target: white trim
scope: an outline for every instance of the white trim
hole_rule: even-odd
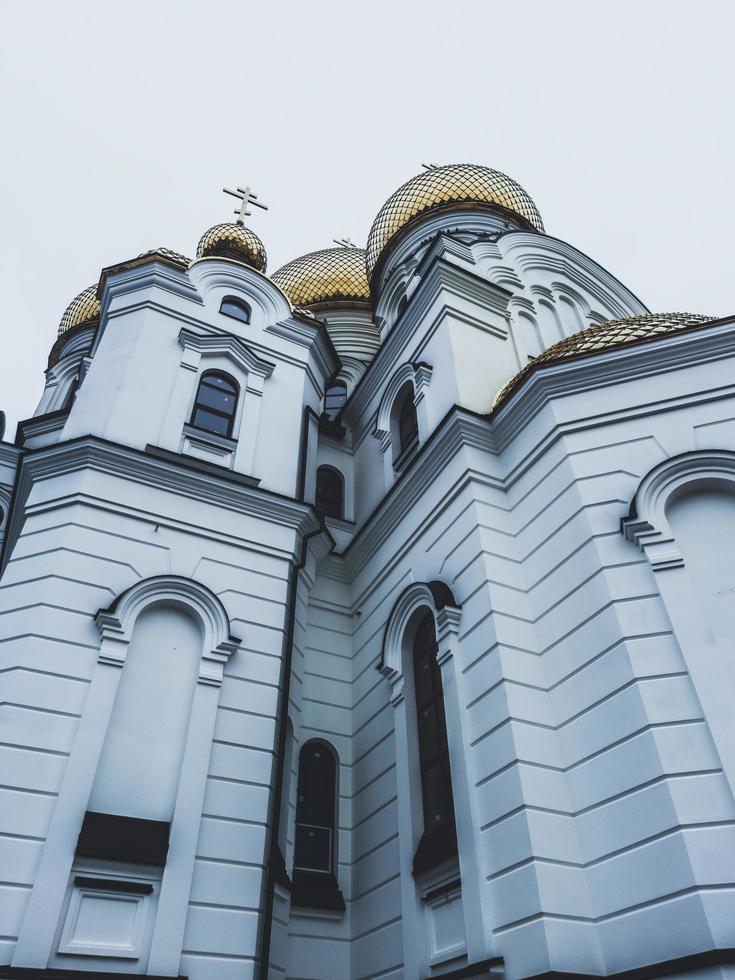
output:
[[[690,677],[700,703],[731,790],[735,795],[735,738],[732,725],[732,712],[735,701],[735,686],[726,660],[732,651],[719,648],[704,610],[696,598],[697,592],[666,514],[671,503],[684,492],[725,484],[735,494],[735,452],[705,450],[690,452],[664,461],[652,470],[641,482],[632,502],[629,516],[621,521],[621,531],[627,539],[638,546],[648,557]]]
[[[413,684],[405,681],[411,670],[412,627],[421,609],[430,609],[435,620],[437,643],[437,661],[441,669],[454,801],[462,895],[462,904],[468,957],[471,961],[488,956],[486,923],[493,921],[491,910],[486,908],[487,896],[478,877],[480,846],[476,796],[465,750],[467,743],[462,677],[455,668],[461,613],[459,606],[445,604],[437,607],[431,587],[424,583],[414,583],[405,589],[396,602],[385,629],[381,672],[390,681],[395,733],[397,785],[403,790],[398,797],[399,840],[404,941],[404,950],[411,950],[414,956],[426,958],[426,909],[421,899],[428,887],[425,881],[419,888],[412,876],[413,858],[423,831],[420,779],[415,761],[418,752]],[[412,963],[407,952],[406,975],[423,975],[430,964],[419,959]]]
[[[154,602],[176,603],[195,615],[203,630],[202,654],[171,827],[169,860],[164,870],[148,969],[155,973],[177,975],[180,958],[200,820],[220,687],[226,662],[242,641],[230,635],[229,618],[219,599],[205,587],[187,579],[166,575],[139,581],[119,597],[111,608],[99,611],[96,619],[101,638],[99,655],[48,832],[36,878],[13,957],[13,966],[45,968],[54,952],[53,943],[65,897],[79,833],[89,801],[135,622],[142,611]]]
[[[392,484],[394,477],[393,467],[395,454],[389,451],[395,436],[394,430],[395,426],[394,411],[396,398],[408,382],[413,388],[413,399],[416,410],[419,434],[419,445],[426,441],[430,433],[429,422],[424,398],[426,389],[430,383],[433,371],[432,366],[423,362],[402,364],[394,372],[385,388],[378,409],[374,437],[379,440],[381,452],[384,458],[384,470],[386,481],[386,490]]]

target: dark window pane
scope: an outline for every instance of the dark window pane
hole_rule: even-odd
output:
[[[226,417],[212,413],[203,408],[196,408],[192,422],[193,426],[222,436],[228,436],[230,420]]]
[[[328,748],[317,742],[310,742],[302,748],[299,758],[299,768],[296,815],[296,843],[294,866],[303,870],[316,870],[328,872],[332,869],[333,840],[336,818],[336,760]]]
[[[334,799],[328,789],[319,784],[311,784],[307,783],[300,786],[298,801],[299,820],[311,824],[322,826],[331,826],[334,820]]]
[[[232,380],[220,375],[209,373],[203,375],[201,381],[202,386],[206,386],[233,393],[237,393],[237,388]]]
[[[405,397],[400,409],[398,420],[399,438],[401,451],[404,451],[417,442],[418,438],[418,425],[416,411],[413,401],[413,393],[412,390]]]
[[[438,763],[422,772],[422,780],[425,830],[447,825],[453,818],[453,808],[451,796],[451,784],[447,767]]]
[[[336,382],[325,392],[325,411],[331,420],[335,418],[346,401],[346,385],[341,382]]]
[[[433,670],[433,666],[430,657],[426,656],[416,662],[414,667],[417,707],[423,707],[427,702],[431,701],[434,695]]]
[[[454,819],[450,768],[441,676],[441,672],[436,659],[437,647],[433,615],[428,610],[418,626],[414,639],[414,679],[416,698],[416,710],[425,830],[447,825]]]
[[[238,388],[233,380],[226,376],[215,372],[209,372],[202,375],[197,393],[191,424],[206,431],[227,437],[231,435],[237,403]]]
[[[250,323],[250,310],[246,303],[232,298],[228,297],[221,302],[220,312],[234,318],[246,323]]]
[[[327,828],[296,824],[294,864],[296,869],[331,872],[331,857],[332,849],[331,830]]]
[[[303,779],[315,782],[321,782],[328,786],[334,781],[335,768],[334,759],[329,751],[317,743],[312,745],[307,744],[302,751],[300,767],[300,775]]]
[[[235,396],[231,393],[202,384],[200,388],[197,401],[199,405],[211,408],[230,416],[234,413],[235,401]]]
[[[421,758],[427,761],[436,757],[441,748],[440,741],[440,728],[436,715],[436,708],[433,703],[418,711],[418,720],[420,751]]]
[[[343,482],[340,474],[331,467],[319,467],[317,471],[317,482],[315,506],[327,516],[339,519],[343,518]]]

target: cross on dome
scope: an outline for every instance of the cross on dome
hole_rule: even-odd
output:
[[[264,210],[268,210],[268,205],[258,200],[258,195],[254,193],[250,187],[242,188],[238,187],[234,190],[223,187],[223,192],[235,197],[241,201],[240,207],[233,212],[237,215],[236,223],[240,225],[244,225],[244,218],[253,214],[249,206],[253,205]]]

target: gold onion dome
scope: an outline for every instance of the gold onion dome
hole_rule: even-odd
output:
[[[264,274],[267,264],[267,255],[263,243],[253,231],[238,223],[222,223],[214,226],[205,232],[197,245],[196,258],[213,257],[224,257],[245,263]]]
[[[337,303],[369,304],[369,288],[365,267],[365,250],[355,247],[335,247],[308,253],[285,264],[271,276],[271,280],[287,295],[294,307],[321,307]]]
[[[399,188],[383,205],[373,223],[367,242],[367,272],[371,277],[383,251],[391,240],[417,218],[433,211],[465,209],[477,206],[510,212],[527,227],[540,232],[544,231],[543,223],[538,209],[528,194],[516,181],[502,173],[487,167],[469,164],[455,164],[434,167],[413,177]]]
[[[61,319],[57,336],[61,336],[76,327],[99,318],[100,310],[100,302],[97,296],[97,283],[86,288],[73,299],[66,309]]]
[[[621,346],[649,341],[659,337],[713,322],[716,318],[706,315],[682,313],[646,314],[625,318],[609,320],[578,332],[554,344],[537,356],[500,389],[494,400],[493,409],[498,409],[522,383],[531,374],[538,368],[550,363],[587,356]]]

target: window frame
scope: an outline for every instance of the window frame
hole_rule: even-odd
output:
[[[239,384],[229,373],[216,368],[203,371],[199,376],[190,417],[189,426],[196,430],[218,438],[232,439],[237,415],[241,390]],[[232,388],[233,403],[231,411],[227,412],[221,409],[210,406],[200,401],[200,397],[203,387],[212,390],[221,390],[207,383],[207,378],[215,377],[228,383]],[[227,423],[225,433],[223,433],[196,423],[197,413],[199,409],[217,417],[225,419]]]
[[[438,647],[435,618],[429,607],[425,607],[416,625],[411,645],[419,771],[421,786],[424,835],[443,830],[455,824],[453,792],[444,700],[444,692],[441,670],[437,661]],[[438,773],[438,790],[441,797],[440,809],[444,813],[440,820],[432,820],[429,799],[429,774]],[[419,667],[429,672],[428,682],[422,685],[419,674]],[[430,748],[428,729],[432,730],[435,743],[434,749]],[[430,628],[431,638],[424,639],[423,632],[428,633]],[[421,724],[424,718],[429,724]],[[422,695],[422,686],[426,692]]]
[[[395,446],[394,450],[393,469],[398,472],[402,470],[418,450],[420,439],[418,416],[415,403],[415,389],[412,380],[407,380],[400,388],[394,400],[391,415],[392,440]],[[403,426],[404,414],[410,409],[412,423],[410,429],[404,431]]]
[[[246,324],[251,324],[252,310],[250,305],[240,298],[232,295],[226,295],[221,299],[219,310],[220,314],[227,316],[240,322]],[[223,308],[228,304],[242,312],[245,316],[240,316],[233,312],[229,312]]]
[[[310,739],[302,745],[299,754],[297,777],[296,809],[294,827],[294,845],[293,870],[311,874],[336,875],[337,814],[338,802],[338,760],[334,749],[321,739]],[[325,824],[309,822],[298,818],[304,815],[304,804],[302,800],[302,793],[306,779],[303,770],[305,759],[305,751],[320,748],[329,758],[331,765],[329,792],[331,796],[331,824]],[[298,864],[299,845],[299,827],[327,831],[329,835],[329,868],[308,867],[304,864]],[[318,789],[321,784],[313,779],[307,781]]]
[[[347,385],[344,381],[337,379],[330,384],[326,389],[324,395],[324,408],[323,415],[327,417],[331,422],[336,421],[342,411],[347,400]],[[341,395],[341,400],[335,411],[334,407],[330,408],[329,402],[330,396],[334,398],[335,389],[340,389]]]
[[[323,464],[317,467],[316,476],[315,503],[315,508],[323,514],[327,518],[339,520],[344,520],[345,508],[345,481],[344,476],[339,469],[332,465],[328,464]],[[331,513],[320,504],[324,498],[320,496],[320,487],[319,485],[320,473],[330,474],[334,476],[339,485],[339,500],[338,513]]]

